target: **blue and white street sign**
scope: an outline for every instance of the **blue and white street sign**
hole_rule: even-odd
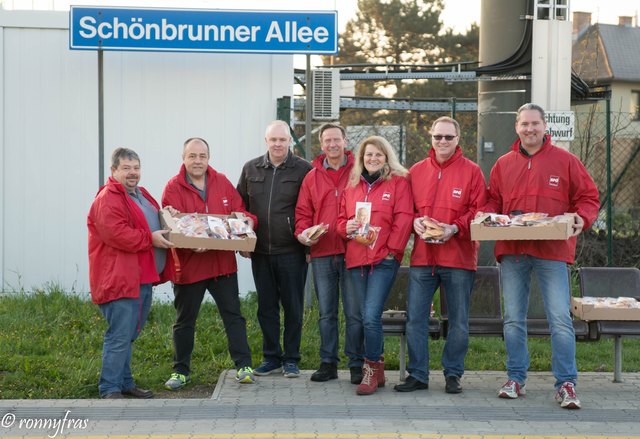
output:
[[[338,52],[337,11],[264,11],[172,9],[87,7],[70,6],[70,48],[84,50],[181,51],[243,53],[334,54]]]

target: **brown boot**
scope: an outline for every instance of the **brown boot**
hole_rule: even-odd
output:
[[[381,355],[379,363],[379,366],[377,374],[378,387],[384,387],[386,382],[386,380],[384,372],[384,365],[385,367],[384,359],[384,355]]]
[[[380,363],[378,362],[373,362],[366,359],[363,368],[363,375],[362,382],[358,386],[356,392],[359,395],[369,395],[375,393],[378,387],[378,370]]]

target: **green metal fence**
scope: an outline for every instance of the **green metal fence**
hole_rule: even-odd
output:
[[[581,159],[593,177],[600,192],[601,212],[592,229],[580,236],[576,257],[578,265],[593,265],[640,266],[640,120],[636,120],[633,113],[611,112],[607,101],[603,100],[584,105],[578,105],[571,108],[575,113],[575,140],[570,143],[570,151]],[[466,156],[473,160],[478,160],[478,153],[485,154],[483,158],[490,161],[489,153],[478,147],[477,127],[495,115],[472,112],[424,112],[381,109],[341,110],[341,123],[345,126],[398,126],[400,134],[394,144],[399,155],[407,168],[425,157],[430,144],[429,127],[437,117],[455,115],[461,126],[461,145]],[[515,113],[503,113],[505,129],[496,134],[496,146],[500,146],[502,152],[517,138],[513,126]],[[351,131],[348,147],[355,148],[367,136],[374,133],[366,129]],[[321,152],[316,135],[311,136],[311,158]],[[304,125],[296,126],[297,135],[304,135]],[[294,113],[297,120],[304,120],[303,112]],[[322,124],[314,121],[314,128]],[[501,154],[496,151],[496,159]]]
[[[609,101],[601,101],[590,105],[582,105],[574,107],[576,118],[576,136],[571,145],[571,151],[581,159],[594,179],[600,191],[601,210],[599,217],[592,229],[583,238],[579,250],[583,252],[580,256],[584,259],[601,265],[640,266],[640,122],[633,113],[614,112],[610,110]],[[606,259],[602,254],[602,247],[606,243]]]

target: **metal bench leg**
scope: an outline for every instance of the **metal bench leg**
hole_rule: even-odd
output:
[[[617,334],[614,338],[614,377],[613,382],[619,383],[622,382],[622,336]]]
[[[406,367],[406,336],[403,332],[400,336],[399,361],[399,377],[400,381],[405,381]]]

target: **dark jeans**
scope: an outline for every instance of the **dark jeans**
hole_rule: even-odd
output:
[[[286,362],[297,362],[301,359],[299,350],[301,340],[304,296],[304,288],[307,272],[307,266],[304,251],[274,255],[252,253],[252,269],[258,296],[258,308],[257,315],[263,336],[263,356],[265,361],[277,363]],[[284,312],[283,350],[280,344],[280,303]]]
[[[439,286],[443,286],[447,304],[448,314],[448,335],[446,339],[441,360],[445,377],[453,376],[460,377],[464,374],[464,360],[468,350],[469,336],[468,326],[470,299],[475,277],[475,271],[435,266],[411,266],[408,295],[406,331],[409,355],[408,371],[412,377],[424,383],[429,383],[429,317],[434,295]]]
[[[194,339],[196,322],[206,289],[210,292],[215,302],[224,325],[228,343],[228,349],[237,369],[252,365],[251,352],[247,341],[246,326],[246,319],[241,315],[237,273],[229,275],[221,276],[190,284],[174,284],[174,303],[177,313],[176,322],[173,327],[174,357],[173,371],[186,375],[190,375],[190,360],[194,345]]]
[[[348,270],[352,278],[353,292],[362,306],[362,317],[364,329],[364,357],[370,361],[378,362],[384,350],[384,345],[382,323],[382,317],[383,308],[394,282],[400,264],[394,259],[384,259],[376,265],[370,265],[352,268]]]
[[[348,367],[362,367],[364,351],[363,341],[362,304],[351,286],[351,278],[346,269],[343,254],[329,256],[313,258],[311,262],[314,282],[318,303],[319,313],[319,329],[321,341],[320,350],[320,357],[322,362],[336,364],[340,361],[338,353],[339,331],[339,305],[340,293],[342,296],[342,302],[345,319],[345,342],[344,351],[349,360]]]

